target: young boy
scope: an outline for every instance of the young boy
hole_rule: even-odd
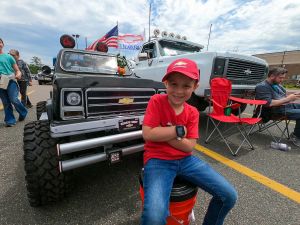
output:
[[[160,94],[152,96],[149,102],[145,115],[143,125],[143,137],[145,141],[144,166],[144,205],[142,217],[142,225],[165,225],[167,217],[169,213],[169,200],[174,178],[178,176],[196,185],[213,196],[204,219],[203,225],[222,225],[226,215],[234,205],[237,198],[237,194],[233,186],[223,177],[210,167],[207,163],[192,155],[192,151],[196,143],[199,136],[198,132],[199,114],[197,109],[185,103],[191,96],[194,90],[198,87],[199,75],[199,70],[195,62],[184,58],[173,61],[168,67],[166,75],[162,79],[166,86],[167,94]]]

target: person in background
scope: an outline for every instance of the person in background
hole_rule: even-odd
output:
[[[267,100],[267,107],[273,107],[272,110],[273,113],[285,114],[288,119],[297,121],[295,126],[294,131],[291,135],[291,139],[296,146],[300,147],[300,104],[292,103],[294,101],[300,99],[300,92],[287,95],[286,93],[286,89],[281,85],[288,71],[284,68],[280,67],[275,67],[269,70],[267,79],[256,86],[255,91],[256,99],[263,100]]]
[[[165,83],[167,94],[157,94],[152,96],[148,104],[144,118],[142,130],[145,142],[144,163],[144,178],[143,182],[144,192],[144,202],[141,225],[165,225],[167,217],[169,214],[169,200],[174,179],[177,176],[199,187],[213,196],[208,207],[204,220],[203,225],[221,225],[229,211],[233,208],[237,199],[237,193],[233,186],[221,175],[217,172],[207,163],[201,159],[192,155],[193,148],[196,144],[199,137],[199,113],[196,108],[186,103],[191,96],[194,90],[198,87],[199,75],[199,70],[196,63],[191,60],[183,58],[175,60],[168,66],[167,71],[162,81]]]
[[[19,92],[19,87],[16,80],[21,78],[21,73],[17,65],[15,59],[11,55],[4,53],[3,49],[4,47],[4,42],[0,37],[0,77],[4,86],[0,88],[0,97],[2,101],[4,108],[5,116],[4,120],[7,127],[11,127],[15,125],[16,121],[15,117],[13,113],[13,109],[12,104],[16,110],[19,114],[19,121],[23,121],[27,115],[28,112],[26,108],[20,101],[18,98]]]
[[[16,61],[17,64],[19,69],[21,72],[21,79],[17,80],[20,90],[21,97],[21,101],[25,107],[30,108],[32,107],[32,105],[27,94],[27,87],[32,85],[32,80],[30,71],[28,66],[20,57],[19,51],[14,49],[11,49],[9,52],[10,55],[13,56]]]

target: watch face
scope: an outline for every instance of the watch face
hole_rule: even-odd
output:
[[[185,131],[183,126],[176,126],[176,132],[178,137],[183,137],[185,135]]]

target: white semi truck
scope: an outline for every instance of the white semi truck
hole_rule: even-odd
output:
[[[217,77],[225,77],[232,81],[232,94],[241,97],[253,97],[256,84],[260,82],[266,78],[268,71],[268,64],[263,60],[257,57],[234,53],[224,52],[200,52],[205,46],[185,40],[187,38],[175,38],[172,33],[168,35],[164,32],[162,33],[162,37],[157,37],[158,31],[155,37],[153,37],[142,46],[135,63],[134,68],[135,75],[141,78],[151,79],[155,81],[161,81],[169,64],[176,59],[181,58],[188,58],[197,62],[200,72],[200,84],[189,101],[189,103],[195,106],[201,111],[205,110],[208,105],[207,99],[210,94],[210,79]]]

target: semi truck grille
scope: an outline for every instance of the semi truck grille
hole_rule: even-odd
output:
[[[137,115],[144,113],[151,96],[155,94],[155,89],[147,88],[149,89],[141,88],[89,88],[86,92],[86,102],[87,116],[88,118],[99,117],[111,118],[116,116]]]
[[[256,84],[265,79],[266,77],[267,70],[266,66],[261,64],[233,59],[229,59],[228,62],[227,70],[225,73],[227,78],[232,81],[233,84]]]

